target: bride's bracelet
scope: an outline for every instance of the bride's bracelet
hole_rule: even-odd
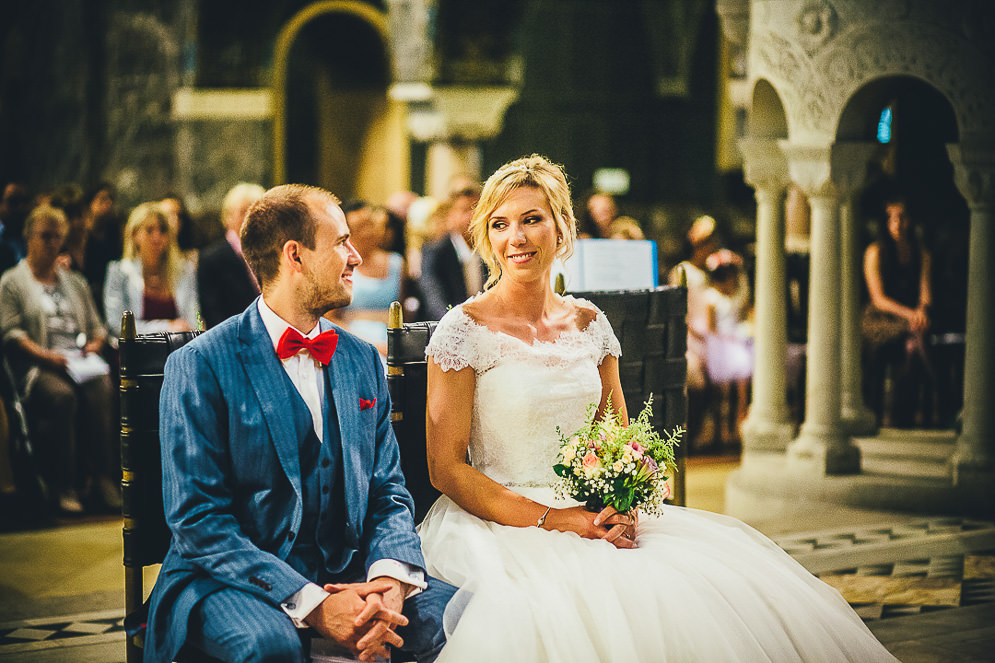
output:
[[[536,526],[540,528],[542,527],[551,509],[551,506],[546,508],[545,512],[543,514],[537,521]]]

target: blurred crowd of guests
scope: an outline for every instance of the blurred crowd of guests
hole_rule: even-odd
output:
[[[23,403],[38,466],[51,506],[66,514],[120,507],[117,438],[114,428],[117,338],[124,310],[135,313],[138,333],[208,329],[243,311],[260,291],[243,257],[238,233],[249,207],[265,193],[259,184],[239,183],[224,196],[214,241],[203,241],[181,196],[173,194],[137,205],[126,217],[119,212],[114,188],[105,182],[86,192],[74,184],[33,196],[20,183],[7,183],[0,204],[0,323],[5,361],[17,397]],[[342,204],[353,242],[364,260],[354,273],[353,304],[334,313],[334,321],[376,345],[385,356],[389,305],[400,300],[405,320],[435,320],[485,286],[488,277],[482,260],[471,248],[468,226],[481,189],[468,177],[456,177],[441,200],[402,191],[385,201],[347,200]],[[739,444],[739,429],[746,415],[753,367],[751,278],[743,256],[723,246],[714,217],[698,217],[687,232],[683,260],[669,271],[668,280],[688,287],[689,450],[714,449]],[[912,231],[904,200],[889,200],[878,238],[868,247],[864,267],[868,298],[863,320],[866,353],[865,397],[880,415],[884,415],[884,375],[896,386],[890,422],[910,425],[908,403],[921,399],[932,372],[927,339],[931,324],[930,254]],[[593,190],[575,204],[580,238],[645,239],[640,222],[620,214],[611,195]]]

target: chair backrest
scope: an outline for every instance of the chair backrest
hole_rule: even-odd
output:
[[[135,336],[134,318],[129,310],[123,315],[122,334],[119,343],[121,384],[120,431],[121,448],[123,536],[124,550],[126,614],[130,614],[141,607],[144,596],[142,568],[162,561],[168,549],[171,534],[164,518],[159,430],[159,399],[163,378],[163,370],[169,354],[194,338],[199,332],[172,332]]]
[[[604,312],[620,342],[622,354],[619,363],[621,383],[629,416],[636,416],[652,394],[653,426],[658,433],[687,426],[686,361],[687,331],[687,288],[682,286],[660,286],[652,289],[608,291],[586,291],[570,292],[574,296],[589,300]],[[671,501],[682,506],[685,502],[684,474],[687,444],[685,436],[676,450],[678,470],[673,480],[674,493]]]
[[[621,343],[620,375],[628,412],[632,417],[642,410],[644,402],[653,396],[653,425],[659,433],[687,425],[687,397],[686,393],[687,291],[684,286],[662,286],[643,290],[574,292],[570,294],[587,299],[603,310]],[[388,330],[388,379],[392,401],[392,420],[401,451],[402,463],[408,487],[416,502],[416,523],[420,521],[439,493],[429,482],[426,456],[425,419],[427,370],[424,351],[437,322],[400,323],[400,304],[395,303],[391,310],[396,311]],[[677,447],[678,471],[675,476],[672,503],[685,504],[684,482],[685,444]]]
[[[418,524],[440,494],[431,484],[428,473],[426,449],[426,397],[427,367],[424,350],[438,322],[420,322],[400,324],[400,305],[395,302],[394,322],[388,329],[388,384],[392,402],[392,425],[400,447],[401,463],[407,488],[411,493],[415,503],[415,520]]]

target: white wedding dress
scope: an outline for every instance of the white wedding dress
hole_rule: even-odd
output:
[[[733,518],[680,507],[667,507],[661,518],[642,516],[637,536],[638,550],[619,550],[608,542],[584,539],[575,534],[499,525],[471,515],[443,495],[432,508],[419,528],[428,572],[461,588],[446,614],[447,643],[439,662],[568,663],[699,661],[707,663],[730,661],[894,661],[836,590],[818,580],[763,535]],[[620,355],[620,347],[603,313],[584,330],[563,334],[557,341],[531,344],[477,324],[458,305],[442,319],[426,350],[445,371],[471,366],[477,373],[469,451],[473,466],[496,481],[545,505],[561,505],[551,490],[558,447],[557,426],[569,434],[581,426],[588,404],[601,400],[598,366],[606,354]]]

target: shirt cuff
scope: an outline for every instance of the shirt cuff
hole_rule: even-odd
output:
[[[419,593],[427,587],[424,571],[420,568],[406,563],[391,559],[380,559],[373,563],[368,570],[367,578],[368,582],[378,577],[390,577],[408,584],[411,588],[404,598],[409,598]]]
[[[292,620],[297,628],[309,628],[304,620],[323,600],[331,594],[315,583],[309,583],[300,590],[281,603],[281,607]]]

